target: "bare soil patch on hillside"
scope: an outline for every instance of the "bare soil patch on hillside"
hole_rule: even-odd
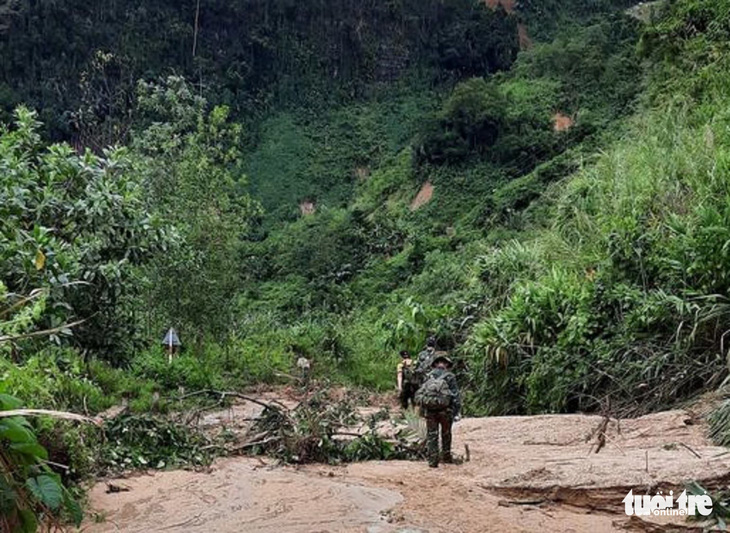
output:
[[[489,8],[494,9],[501,5],[505,10],[506,12],[511,14],[515,11],[515,7],[516,1],[514,0],[486,0],[486,4]]]
[[[566,131],[573,127],[574,123],[574,119],[571,117],[560,112],[558,112],[553,115],[553,127],[554,131],[559,132]]]
[[[434,189],[433,184],[429,181],[424,183],[415,197],[412,201],[410,207],[411,211],[414,211],[425,205],[431,201],[433,195]]]

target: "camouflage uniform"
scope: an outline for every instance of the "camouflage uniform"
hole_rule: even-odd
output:
[[[452,426],[454,418],[460,413],[461,405],[460,395],[457,382],[453,373],[448,370],[436,368],[429,373],[428,377],[443,377],[446,381],[453,395],[451,407],[449,408],[435,411],[429,410],[424,411],[427,425],[427,439],[428,459],[429,465],[434,467],[438,466],[440,458],[445,462],[449,463],[452,462],[451,448],[452,436]],[[439,428],[441,435],[441,454],[439,454]]]
[[[433,347],[428,347],[419,353],[415,366],[416,371],[421,377],[421,381],[419,384],[419,386],[425,382],[426,377],[431,368],[431,365],[436,353],[435,348]]]

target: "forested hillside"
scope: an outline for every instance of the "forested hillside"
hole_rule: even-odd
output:
[[[224,389],[287,381],[299,356],[310,358],[316,378],[382,390],[392,388],[399,349],[418,350],[430,332],[454,356],[469,414],[504,414],[612,410],[629,416],[667,407],[721,384],[727,374],[728,271],[728,107],[730,4],[725,0],[669,0],[634,9],[628,0],[490,2],[465,0],[307,1],[165,0],[97,3],[0,0],[0,275],[0,390],[28,406],[96,413],[124,400],[136,412],[165,412],[179,390]],[[69,479],[94,470],[95,439],[59,423],[36,427],[43,443],[70,465]],[[159,344],[167,327],[177,328],[185,349],[170,365]]]

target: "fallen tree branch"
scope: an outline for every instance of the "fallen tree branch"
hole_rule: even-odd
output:
[[[43,294],[47,293],[47,289],[36,289],[31,292],[29,296],[22,297],[17,301],[8,307],[0,311],[0,318],[8,315],[16,309],[21,307],[27,303],[37,298]]]
[[[86,322],[87,319],[82,319],[77,321],[59,326],[55,328],[14,335],[9,335],[0,337],[0,343],[5,342],[12,342],[24,339],[50,335],[76,326]]]
[[[237,446],[232,448],[230,451],[234,452],[252,448],[256,446],[263,445],[280,440],[282,439],[278,436],[272,436],[264,439],[245,443],[242,445]]]
[[[601,421],[595,429],[589,439],[595,436],[597,440],[591,446],[588,453],[589,455],[593,450],[595,446],[595,454],[599,453],[601,449],[605,446],[606,442],[606,432],[608,424],[610,421],[610,416],[605,415]]]
[[[68,412],[39,409],[16,409],[14,410],[0,411],[0,418],[23,416],[49,416],[55,418],[83,422],[90,423],[99,426],[103,425],[101,420],[100,420]]]
[[[688,445],[684,443],[680,442],[679,443],[679,444],[693,454],[696,458],[701,459],[701,455]]]
[[[245,400],[265,407],[272,408],[272,403],[284,409],[288,409],[284,404],[277,400],[271,400],[271,404],[234,391],[219,391],[211,389],[204,389],[202,390],[196,391],[182,395],[177,397],[178,400],[182,400],[190,397],[207,394],[218,395],[223,399],[228,396]]]
[[[48,465],[68,471],[70,470],[70,467],[66,465],[48,460],[44,460],[43,462]]]

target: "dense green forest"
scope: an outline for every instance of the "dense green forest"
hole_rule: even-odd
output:
[[[730,5],[726,0],[668,0],[635,11],[627,0],[535,0],[477,3],[470,0],[310,1],[164,0],[96,3],[0,0],[0,299],[0,406],[63,409],[92,415],[125,400],[136,413],[166,412],[178,390],[239,389],[253,384],[285,382],[299,356],[311,358],[316,378],[381,390],[392,389],[399,349],[417,350],[431,332],[454,357],[470,415],[613,410],[629,416],[664,408],[720,385],[726,376],[730,233],[728,108]],[[44,422],[33,428],[50,453],[70,466],[67,480],[93,473],[99,437],[65,423]],[[159,340],[174,325],[185,344],[181,355],[168,365]],[[31,473],[36,447],[8,452]],[[0,440],[17,431],[0,425]],[[0,477],[0,492],[13,480]]]

